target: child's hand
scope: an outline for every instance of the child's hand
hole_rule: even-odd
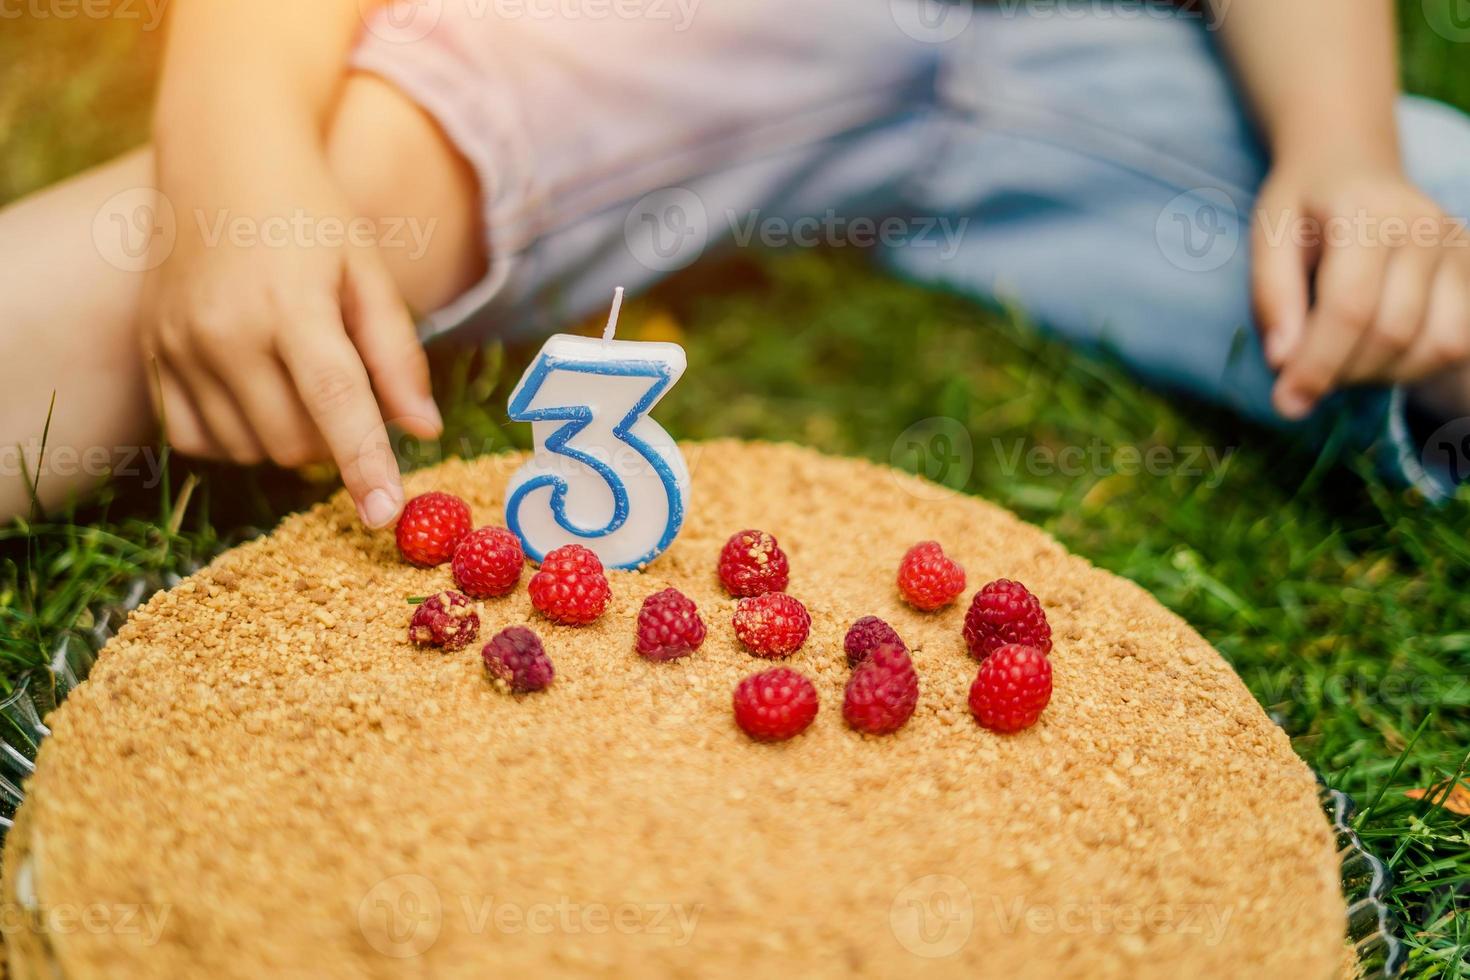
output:
[[[1331,391],[1350,384],[1415,382],[1470,360],[1470,236],[1392,166],[1335,163],[1307,168],[1280,163],[1263,188],[1255,217],[1253,291],[1268,362],[1280,374],[1272,396],[1276,409],[1288,419],[1304,418]]]
[[[425,437],[437,435],[441,424],[429,390],[427,363],[411,319],[371,241],[345,236],[355,217],[342,198],[317,147],[305,139],[262,146],[259,158],[206,168],[171,168],[160,158],[160,188],[175,208],[179,235],[173,252],[149,278],[141,330],[146,353],[157,360],[157,397],[171,443],[182,452],[248,464],[268,459],[287,467],[333,458],[365,524],[379,528],[395,518],[404,499],[399,474],[384,426],[384,412],[407,431]]]

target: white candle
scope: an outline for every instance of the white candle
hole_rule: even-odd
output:
[[[619,286],[602,339],[559,334],[549,338],[512,393],[508,407],[511,420],[532,422],[535,451],[532,459],[511,478],[506,492],[506,521],[532,560],[539,561],[551,550],[571,542],[593,550],[608,568],[639,568],[649,563],[671,544],[683,524],[689,490],[688,467],[675,442],[647,413],[682,375],[688,363],[684,351],[678,344],[614,340],[623,291]]]

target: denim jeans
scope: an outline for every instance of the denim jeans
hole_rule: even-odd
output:
[[[1251,207],[1269,164],[1203,15],[1158,0],[975,4],[919,0],[802,0],[424,0],[385,11],[368,23],[354,56],[355,66],[392,81],[433,116],[479,175],[489,268],[482,282],[424,320],[424,334],[535,335],[606,306],[615,284],[636,290],[718,248],[796,245],[866,246],[882,265],[905,278],[1015,305],[1044,329],[1080,346],[1108,349],[1145,381],[1229,407],[1252,420],[1287,429],[1310,445],[1338,444],[1372,454],[1387,473],[1440,499],[1453,489],[1447,473],[1423,463],[1399,389],[1355,388],[1330,398],[1309,420],[1288,426],[1270,407],[1272,380],[1252,320],[1249,283]],[[1470,119],[1441,104],[1405,97],[1399,106],[1404,156],[1412,178],[1452,215],[1470,216]]]

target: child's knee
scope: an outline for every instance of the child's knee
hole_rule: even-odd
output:
[[[397,88],[374,75],[350,75],[327,134],[328,163],[355,214],[375,221],[378,249],[409,305],[422,313],[438,309],[470,287],[483,271],[478,185],[472,171],[434,121]]]

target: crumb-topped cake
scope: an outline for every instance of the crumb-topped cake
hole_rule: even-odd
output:
[[[607,572],[611,601],[590,625],[560,625],[532,608],[529,567],[508,595],[472,600],[479,638],[459,649],[418,646],[410,637],[411,602],[452,589],[449,565],[420,569],[400,559],[392,532],[364,532],[343,495],[296,517],[146,604],[103,652],[91,677],[57,710],[3,859],[6,900],[30,915],[5,938],[13,976],[873,976],[1334,976],[1343,962],[1344,915],[1333,843],[1308,770],[1215,649],[1138,587],[1093,567],[1002,509],[876,465],[788,446],[718,442],[684,446],[693,476],[688,520],[673,547],[643,572]],[[968,598],[983,582],[1025,581],[1049,621],[1051,701],[1031,727],[1005,735],[976,723],[970,701],[977,668],[964,636]],[[722,546],[747,527],[774,533],[789,564],[789,586],[811,618],[801,646],[778,662],[755,657],[732,625],[738,606],[717,573]],[[849,627],[876,615],[903,638],[919,683],[913,714],[886,735],[862,734],[845,718]],[[779,666],[809,678],[819,707],[801,735],[770,745],[747,737],[732,714],[732,694],[746,677]],[[505,485],[525,457],[513,454],[446,464],[408,476],[409,492],[444,491],[468,502],[477,525],[499,523]],[[894,574],[914,543],[933,539],[969,576],[962,599],[924,612],[901,595]],[[651,656],[687,643],[688,600],[707,628],[689,655]],[[64,908],[110,912],[108,929],[52,914]],[[942,604],[953,589],[938,572],[914,588]],[[494,581],[495,538],[487,536],[473,573]]]

